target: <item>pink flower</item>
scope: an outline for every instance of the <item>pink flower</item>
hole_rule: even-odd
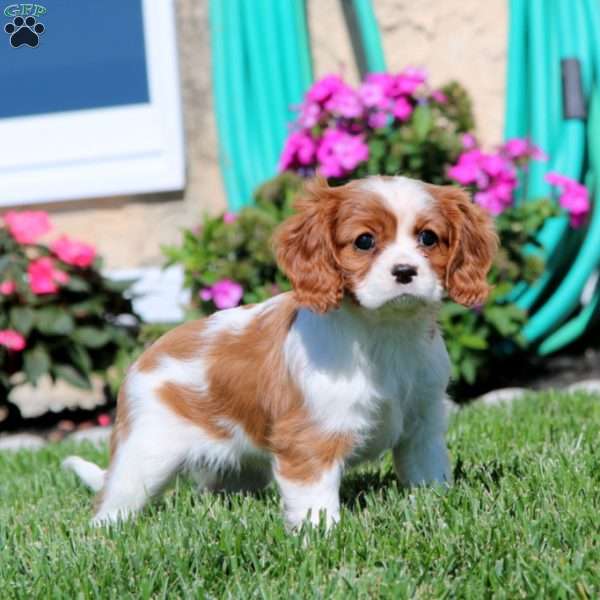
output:
[[[546,176],[546,180],[552,185],[561,188],[561,193],[559,199],[559,204],[569,213],[571,225],[575,228],[580,227],[584,223],[586,218],[590,211],[590,207],[589,193],[586,187],[575,180],[565,176],[556,172],[549,172]]]
[[[21,244],[29,244],[33,243],[40,237],[46,233],[51,229],[51,224],[47,213],[43,211],[23,211],[19,212],[12,210],[4,213],[4,220],[8,228],[10,233],[17,242]]]
[[[309,101],[323,104],[326,101],[336,92],[345,86],[343,80],[337,75],[328,75],[315,82],[306,95],[306,96]]]
[[[422,69],[412,67],[408,67],[394,77],[393,76],[389,92],[392,96],[405,95],[412,95],[427,80],[427,73]]]
[[[234,223],[237,219],[237,215],[234,213],[228,211],[223,214],[223,222],[226,224],[230,224]]]
[[[478,146],[477,141],[474,135],[467,133],[466,133],[462,135],[461,139],[461,143],[464,149],[472,149]]]
[[[0,284],[0,294],[6,296],[10,295],[14,293],[16,289],[16,286],[14,282],[10,280],[6,280],[1,283]]]
[[[413,111],[413,108],[409,101],[403,96],[400,96],[394,103],[392,109],[392,113],[398,120],[403,121],[407,121],[410,117]]]
[[[303,129],[310,129],[317,124],[323,115],[323,111],[319,104],[309,102],[301,104],[300,113],[298,120],[298,122]]]
[[[203,301],[207,302],[211,300],[213,296],[211,288],[204,288],[199,292],[199,296]]]
[[[68,264],[81,268],[88,268],[93,262],[96,255],[96,251],[94,247],[90,245],[81,242],[70,240],[67,236],[63,235],[57,240],[53,242],[50,246],[51,251],[62,261]]]
[[[348,86],[343,85],[343,87],[334,92],[325,104],[325,108],[335,115],[348,118],[355,118],[361,116],[363,109],[360,99],[357,93]]]
[[[316,144],[311,136],[303,132],[294,132],[287,139],[279,161],[279,170],[282,171],[293,168],[310,165],[314,161],[316,150]]]
[[[387,104],[387,99],[383,90],[382,87],[373,83],[366,82],[361,85],[359,92],[359,97],[365,106],[371,108],[384,108]]]
[[[474,196],[474,201],[493,215],[497,215],[501,213],[513,203],[514,192],[517,186],[516,170],[513,161],[498,153],[484,153],[472,143],[476,145],[475,139],[468,139],[462,141],[471,147],[460,155],[458,162],[448,170],[448,176],[463,185],[473,185],[476,189]]]
[[[105,413],[98,415],[97,418],[98,425],[102,427],[106,427],[110,425],[112,421],[110,415]]]
[[[514,138],[507,140],[501,148],[501,153],[514,160],[524,159],[547,160],[547,157],[543,151],[526,138]]]
[[[68,274],[55,268],[52,259],[48,257],[43,257],[30,262],[28,269],[28,274],[30,287],[33,293],[40,295],[54,293],[58,290],[58,284],[63,284],[68,282],[69,278]]]
[[[360,163],[368,159],[369,152],[368,147],[364,142],[362,135],[354,135],[346,133],[337,129],[328,129],[323,136],[321,143],[317,151],[317,158],[320,165],[319,172],[326,177],[340,177],[349,173]]]
[[[20,352],[26,347],[26,341],[23,335],[17,331],[8,329],[0,331],[0,345],[6,347],[8,350]]]
[[[218,309],[225,309],[237,306],[240,302],[243,296],[244,291],[242,286],[236,282],[229,279],[222,279],[209,288],[205,288],[199,292],[200,297],[205,301],[212,300],[215,305]]]
[[[480,161],[482,154],[479,149],[473,149],[461,154],[457,163],[449,169],[448,176],[463,185],[475,184],[480,179],[483,174],[480,164]]]
[[[440,90],[434,90],[431,94],[431,98],[436,102],[439,104],[446,104],[448,101],[448,97]]]
[[[368,116],[368,124],[371,128],[376,129],[382,128],[386,126],[390,120],[388,114],[383,111],[378,110],[371,112]]]

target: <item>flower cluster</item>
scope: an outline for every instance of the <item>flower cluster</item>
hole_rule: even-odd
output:
[[[389,126],[409,121],[417,104],[433,102],[444,104],[448,98],[440,91],[428,92],[425,71],[414,68],[407,68],[398,74],[378,73],[369,74],[357,89],[347,84],[338,75],[329,75],[316,82],[308,91],[299,109],[299,115],[286,142],[280,158],[279,171],[292,170],[308,173],[316,172],[327,177],[343,177],[349,174],[360,164],[369,158],[368,138],[372,132]]]
[[[475,187],[474,200],[493,215],[498,215],[513,204],[514,193],[518,183],[518,167],[525,164],[532,159],[541,159],[542,155],[538,148],[525,139],[517,138],[509,140],[495,152],[484,152],[478,147],[477,142],[472,135],[464,135],[463,140],[464,151],[460,156],[457,163],[448,169],[448,175],[451,179],[463,185]]]
[[[518,183],[518,168],[526,168],[529,160],[547,160],[546,155],[526,138],[514,138],[509,140],[494,152],[483,152],[472,135],[464,135],[462,140],[464,149],[456,164],[447,169],[449,178],[463,185],[474,187],[474,201],[496,216],[513,205],[515,193]],[[578,227],[582,225],[590,209],[589,195],[585,187],[577,182],[560,174],[551,172],[546,177],[547,181],[562,189],[559,204],[569,213],[572,227]]]
[[[53,294],[57,292],[60,286],[69,283],[69,274],[57,266],[57,261],[80,269],[86,269],[91,267],[96,257],[96,249],[91,245],[70,239],[64,235],[51,243],[49,247],[51,256],[42,256],[30,259],[27,269],[27,280],[30,291],[37,295]],[[23,211],[19,212],[11,210],[6,212],[3,217],[6,228],[12,238],[20,245],[24,246],[35,245],[41,237],[51,231],[52,227],[48,214],[42,211]],[[8,279],[0,282],[0,295],[7,296],[14,294],[18,289],[15,281]]]
[[[589,193],[586,187],[578,182],[570,178],[555,172],[549,172],[546,176],[546,180],[552,185],[560,188],[559,204],[569,213],[571,225],[576,228],[582,226],[590,210],[590,204]]]
[[[96,257],[96,251],[93,246],[73,240],[63,235],[47,247],[38,245],[39,239],[51,231],[52,227],[48,214],[42,211],[19,211],[9,210],[3,216],[6,230],[16,247],[23,249],[21,253],[26,260],[26,270],[22,277],[0,278],[0,297],[10,297],[18,293],[22,285],[36,296],[56,294],[61,287],[69,283],[70,275],[66,270],[68,266],[83,269],[91,267]],[[12,329],[0,330],[0,345],[14,352],[21,352],[26,346],[26,338],[19,332]]]

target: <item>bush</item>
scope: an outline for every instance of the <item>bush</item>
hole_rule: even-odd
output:
[[[90,389],[92,372],[105,375],[118,353],[134,346],[138,322],[131,303],[123,294],[132,282],[115,282],[104,277],[100,271],[102,263],[92,246],[62,236],[48,246],[37,242],[38,238],[52,229],[47,214],[39,211],[8,212],[4,216],[5,226],[0,227],[0,405],[6,404],[10,389],[24,383],[36,384],[42,376],[48,376],[54,381],[59,379],[79,388]]]
[[[440,319],[448,344],[457,386],[469,386],[488,376],[497,360],[525,349],[519,333],[528,316],[510,301],[515,284],[534,281],[543,270],[543,252],[535,251],[535,236],[546,219],[558,212],[549,198],[521,204],[516,203],[519,173],[532,160],[544,160],[542,152],[524,139],[511,140],[492,152],[483,152],[471,131],[474,124],[469,97],[462,87],[454,82],[432,92],[422,71],[408,69],[396,75],[371,74],[356,91],[336,76],[327,76],[309,89],[280,157],[281,174],[261,186],[256,192],[254,205],[244,209],[237,215],[226,214],[217,218],[206,217],[199,229],[185,231],[183,246],[164,249],[169,263],[180,262],[185,267],[186,283],[193,291],[193,311],[202,315],[234,305],[259,301],[289,288],[289,283],[277,269],[269,245],[274,227],[290,214],[292,203],[305,178],[318,174],[328,177],[331,185],[372,174],[404,175],[439,184],[458,183],[470,189],[475,201],[495,216],[501,247],[489,277],[495,288],[485,305],[470,310],[447,301],[442,308]],[[581,225],[590,207],[583,187],[555,173],[549,180],[564,190],[558,202],[570,212],[573,226]]]

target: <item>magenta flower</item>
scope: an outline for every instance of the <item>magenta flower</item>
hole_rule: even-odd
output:
[[[477,147],[478,144],[476,139],[474,135],[469,133],[466,133],[462,135],[461,140],[462,147],[468,150],[472,149]]]
[[[388,113],[380,110],[377,110],[372,112],[368,115],[367,120],[368,124],[371,128],[376,129],[382,128],[386,126],[390,120]]]
[[[407,121],[410,117],[413,111],[413,107],[409,101],[403,96],[400,96],[394,103],[392,109],[392,113],[394,117],[401,121]]]
[[[325,104],[325,108],[333,114],[337,116],[348,118],[356,118],[362,115],[364,108],[357,93],[348,86],[345,85],[334,92]]]
[[[463,185],[475,184],[476,182],[480,181],[483,174],[480,165],[481,152],[477,149],[473,149],[461,154],[457,163],[449,169],[448,176]]]
[[[316,151],[316,144],[312,137],[306,133],[302,132],[294,132],[287,139],[279,161],[279,170],[282,171],[303,166],[308,166],[314,162]]]
[[[513,162],[501,154],[485,153],[475,146],[467,150],[461,154],[457,163],[448,170],[448,176],[463,185],[471,185],[475,187],[474,199],[476,203],[483,207],[493,215],[498,215],[513,204],[514,192],[517,186],[516,170]],[[468,138],[462,142],[470,146],[476,140]]]
[[[327,129],[324,134],[317,152],[320,173],[326,177],[341,177],[349,173],[359,164],[368,159],[369,152],[368,147],[364,142],[362,135],[352,135],[337,129]]]
[[[309,101],[323,104],[336,92],[345,87],[344,83],[340,76],[331,74],[324,77],[314,83],[307,93],[306,96]]]
[[[23,350],[26,346],[26,340],[22,334],[15,330],[8,329],[0,331],[0,346],[4,346],[9,350],[19,352]]]
[[[586,187],[575,180],[565,176],[556,172],[548,172],[545,178],[550,184],[559,188],[561,192],[559,198],[559,204],[569,213],[572,227],[577,228],[583,225],[591,207],[589,197],[589,193]]]
[[[30,262],[28,269],[29,284],[33,293],[39,295],[48,294],[57,292],[60,284],[64,284],[68,282],[69,278],[68,274],[55,268],[52,259],[48,257],[43,257]]]
[[[242,286],[238,283],[229,279],[222,279],[210,287],[202,289],[199,294],[201,299],[205,301],[212,300],[215,305],[218,309],[225,309],[237,306],[240,302],[243,296],[244,291]]]
[[[52,227],[47,213],[43,211],[17,211],[11,210],[4,213],[4,220],[12,237],[20,244],[28,244],[35,243],[37,239],[49,231]]]
[[[506,141],[501,148],[501,153],[513,160],[518,160],[522,159],[529,160],[547,160],[547,157],[543,151],[526,138],[513,138]]]
[[[1,283],[0,284],[0,294],[6,296],[10,295],[14,293],[16,289],[16,284],[12,281],[10,280],[6,280]]]
[[[51,251],[62,261],[67,264],[82,268],[88,268],[93,262],[96,256],[96,249],[92,246],[78,241],[70,240],[67,236],[63,235],[57,240],[53,242],[50,246]]]
[[[389,90],[390,95],[394,96],[405,95],[413,95],[423,83],[424,84],[427,78],[427,74],[424,70],[417,68],[410,67],[405,69],[400,73],[392,78],[392,81]]]
[[[368,108],[372,108],[383,109],[387,108],[389,104],[389,100],[386,93],[386,86],[382,82],[372,81],[368,78],[374,77],[371,74],[364,83],[360,87],[358,93],[359,96],[364,105]]]
[[[434,90],[431,94],[431,98],[436,102],[439,104],[446,104],[448,101],[448,97],[440,90]]]
[[[223,222],[226,224],[230,224],[234,223],[237,219],[237,215],[235,213],[227,211],[223,215]]]
[[[316,125],[320,120],[323,114],[323,110],[318,104],[310,102],[301,104],[300,109],[300,114],[298,118],[298,122],[301,127],[305,129],[310,129]]]

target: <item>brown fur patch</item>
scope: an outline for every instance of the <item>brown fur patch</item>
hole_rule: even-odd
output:
[[[486,279],[498,246],[498,238],[495,232],[492,219],[487,212],[472,202],[468,195],[460,189],[452,186],[442,186],[426,185],[426,189],[434,198],[449,228],[449,252],[439,263],[438,268],[442,268],[444,259],[446,263],[444,280],[449,296],[455,301],[466,306],[481,304],[487,299],[490,289]]]
[[[350,450],[349,436],[328,435],[321,431],[304,406],[302,396],[284,364],[282,349],[285,338],[296,316],[298,307],[292,295],[287,293],[282,303],[258,315],[241,332],[225,331],[208,341],[201,355],[207,362],[208,389],[204,392],[170,382],[163,384],[159,390],[160,397],[174,412],[202,428],[217,439],[228,439],[231,435],[226,423],[239,424],[255,445],[274,453],[283,476],[303,481],[317,479],[325,468]]]
[[[140,372],[147,372],[155,370],[158,366],[161,356],[166,355],[178,360],[189,360],[197,357],[201,347],[201,336],[204,326],[204,320],[195,320],[183,324],[170,331],[161,337],[144,352],[138,360],[136,364],[137,368]]]

